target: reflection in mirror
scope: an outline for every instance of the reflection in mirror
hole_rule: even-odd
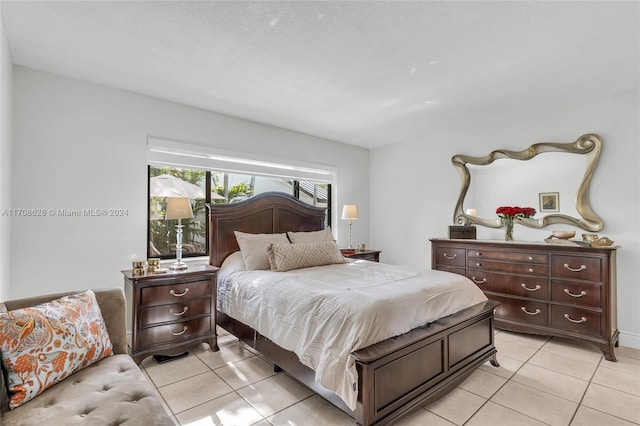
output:
[[[476,224],[496,228],[501,227],[502,223],[495,213],[497,206],[513,206],[534,207],[538,213],[531,219],[522,219],[517,223],[534,228],[542,228],[555,223],[563,223],[573,225],[588,231],[600,231],[604,225],[603,221],[591,208],[588,195],[590,182],[598,160],[602,142],[598,135],[588,134],[571,143],[537,143],[523,151],[496,150],[484,157],[472,157],[458,154],[452,158],[452,162],[462,177],[462,188],[454,214],[454,222],[460,224]],[[539,193],[559,193],[557,210],[550,214],[542,210],[539,201]],[[465,213],[466,209],[475,209],[478,213],[472,216]]]

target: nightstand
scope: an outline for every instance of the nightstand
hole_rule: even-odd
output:
[[[366,250],[360,251],[356,250],[353,252],[347,249],[341,249],[343,256],[354,259],[359,259],[372,261],[379,262],[379,258],[381,251],[375,250]]]
[[[198,343],[207,342],[213,351],[218,351],[216,331],[216,274],[219,268],[206,265],[191,265],[188,269],[179,271],[170,271],[160,274],[133,275],[131,270],[122,271],[125,278],[125,292],[128,309],[128,323],[131,327],[130,354],[138,365],[146,357],[151,355],[178,356]]]

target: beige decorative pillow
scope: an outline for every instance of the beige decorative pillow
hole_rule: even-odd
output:
[[[93,292],[89,290],[82,293],[66,296],[38,306],[19,309],[5,313],[0,313],[0,348],[3,366],[7,373],[7,386],[10,397],[10,408],[14,408],[28,401],[76,371],[87,367],[101,359],[112,354],[112,347],[101,312]]]
[[[300,243],[325,242],[323,241],[336,241],[331,231],[330,227],[328,227],[323,230],[316,231],[300,232],[287,232],[287,235],[290,241],[295,244]]]
[[[267,252],[267,248],[270,243],[290,244],[288,239],[285,233],[275,234],[253,234],[234,231],[243,259],[247,270],[266,270],[270,268]]]
[[[270,244],[267,249],[269,263],[272,271],[281,272],[308,267],[344,263],[344,259],[337,245],[334,241],[325,241],[327,242],[284,244]]]

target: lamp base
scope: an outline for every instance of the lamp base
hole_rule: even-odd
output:
[[[172,270],[183,270],[188,269],[188,265],[185,263],[180,261],[172,264],[169,268]]]

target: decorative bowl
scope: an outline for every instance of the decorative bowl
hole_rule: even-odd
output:
[[[571,238],[575,236],[575,231],[553,231],[552,234],[553,237],[561,239],[567,239]]]

